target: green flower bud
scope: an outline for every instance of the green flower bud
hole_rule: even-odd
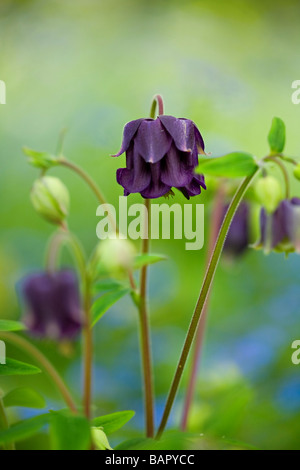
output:
[[[272,176],[267,176],[259,179],[255,186],[255,193],[258,200],[263,206],[267,212],[271,213],[275,211],[279,203],[283,198],[282,188],[278,180]]]
[[[45,219],[52,223],[60,225],[67,216],[69,207],[69,194],[66,187],[58,178],[46,176],[35,181],[31,191],[31,201],[36,211]]]
[[[299,164],[295,166],[293,173],[296,179],[299,180],[300,180],[300,162]]]
[[[101,427],[91,427],[91,429],[92,439],[95,446],[98,450],[112,450],[112,448],[109,443],[106,435]]]
[[[127,269],[132,269],[136,252],[135,247],[132,242],[125,239],[119,238],[114,239],[106,239],[101,241],[98,246],[97,253],[98,265],[101,270],[108,272],[114,276],[123,275],[129,270]]]

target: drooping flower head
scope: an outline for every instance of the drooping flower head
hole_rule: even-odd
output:
[[[275,212],[268,214],[264,208],[261,210],[260,219],[260,225],[261,235],[260,240],[257,245],[257,247],[263,247],[267,251],[273,250],[275,251],[288,253],[296,251],[300,253],[300,198],[295,198],[283,200],[279,205]]]
[[[178,119],[171,116],[161,115],[155,119],[140,119],[129,122],[125,127],[122,145],[120,151],[113,156],[117,157],[126,151],[126,168],[117,169],[117,181],[124,189],[125,197],[131,193],[139,193],[145,198],[158,198],[168,193],[172,187],[179,189],[187,199],[201,193],[201,188],[206,189],[204,175],[196,175],[194,171],[198,164],[198,153],[204,153],[204,144],[201,134],[193,122],[187,119]]]
[[[24,280],[22,288],[26,306],[24,322],[28,328],[30,332],[40,337],[45,337],[56,340],[73,337],[80,331],[82,324],[82,318],[79,293],[79,289],[77,279],[73,271],[67,270],[62,270],[54,273],[43,272],[31,275]]]
[[[242,202],[238,208],[235,214],[230,227],[224,246],[224,252],[231,256],[238,256],[245,252],[249,245],[250,241],[250,211],[249,206],[246,202]],[[224,209],[224,217],[226,213],[229,206],[227,205]]]

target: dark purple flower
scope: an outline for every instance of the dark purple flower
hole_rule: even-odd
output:
[[[206,189],[204,175],[196,175],[194,171],[198,164],[198,153],[204,153],[204,144],[201,134],[193,122],[187,119],[178,119],[171,116],[161,115],[156,119],[140,119],[129,122],[125,127],[122,145],[120,151],[115,156],[119,156],[126,151],[126,168],[117,169],[117,181],[124,189],[125,197],[131,193],[139,193],[145,198],[157,198],[166,194],[174,187],[179,189],[187,199],[201,193],[201,187]]]
[[[300,252],[300,198],[293,198],[289,200],[283,200],[279,205],[275,212],[271,214],[267,213],[264,208],[261,210],[260,221],[261,237],[258,246],[262,246],[268,251],[272,250],[287,253],[295,251]]]
[[[82,316],[80,303],[79,290],[77,279],[74,273],[69,270],[64,270],[52,273],[43,272],[32,275],[26,278],[23,284],[23,293],[26,305],[26,311],[24,321],[27,326],[32,333],[41,337],[47,337],[53,339],[58,339],[71,338],[79,332],[82,324]]]
[[[230,255],[236,256],[240,255],[247,249],[250,242],[250,223],[249,218],[250,212],[248,204],[246,202],[242,202],[238,208],[235,214],[230,227],[224,246],[224,252]],[[229,206],[227,205],[224,209],[224,217]]]

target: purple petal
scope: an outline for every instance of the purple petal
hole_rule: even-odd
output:
[[[33,275],[26,279],[23,286],[23,291],[27,306],[27,313],[24,320],[33,334],[48,337],[53,339],[70,338],[74,336],[81,329],[82,319],[78,285],[75,274],[71,271],[63,270],[51,274],[44,272]]]
[[[125,125],[123,133],[123,139],[120,151],[116,154],[111,156],[116,157],[118,157],[128,149],[130,144],[140,125],[144,119],[140,119],[132,121],[131,121]]]
[[[159,119],[153,120],[144,120],[139,127],[135,140],[139,154],[143,157],[146,162],[154,163],[158,162],[165,156],[169,149],[171,145],[172,140],[171,138],[162,126]]]
[[[204,141],[197,127],[194,124],[194,128],[196,143],[198,151],[198,153],[204,153],[205,146]]]
[[[182,192],[184,196],[188,199],[193,196],[199,195],[201,192],[201,188],[206,189],[205,181],[203,175],[194,175],[194,176],[191,182],[183,187],[178,187],[178,189]]]
[[[230,227],[228,233],[224,246],[224,251],[229,254],[238,255],[242,254],[247,248],[250,242],[249,237],[249,207],[246,202],[242,202],[238,208],[235,214]],[[229,206],[228,205],[224,207],[224,217]]]
[[[192,152],[195,144],[195,128],[194,124],[191,120],[185,119],[178,119],[172,116],[161,115],[159,118],[163,125],[174,141],[176,146],[180,151],[187,152]]]
[[[282,202],[273,214],[267,214],[264,208],[261,211],[260,216],[261,238],[260,242],[266,247],[273,249],[287,236],[284,218],[285,218],[284,212],[284,206]],[[268,223],[272,224],[269,229]],[[268,232],[270,229],[270,235]]]
[[[171,147],[166,156],[161,162],[161,181],[169,186],[179,187],[184,186],[190,183],[193,177],[193,167],[189,166],[187,161],[185,158],[186,154],[177,150],[174,144],[172,144]]]
[[[126,157],[130,152],[130,156],[127,160],[127,168],[117,169],[117,181],[128,193],[132,193],[141,192],[149,186],[151,179],[151,170],[148,163],[145,162],[143,158],[139,155],[137,151],[136,144],[134,144],[132,149],[126,153]]]
[[[151,171],[151,182],[149,186],[143,191],[142,190],[141,195],[145,198],[149,199],[156,198],[160,197],[167,193],[171,188],[171,186],[169,186],[163,183],[160,179],[161,170],[160,167],[160,162],[155,163],[150,165]]]
[[[286,233],[288,238],[298,252],[300,251],[300,199],[295,197],[290,200],[286,200],[281,203],[284,208],[284,221]]]

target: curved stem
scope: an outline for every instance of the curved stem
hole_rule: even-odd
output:
[[[57,230],[52,236],[49,241],[46,254],[46,258],[45,262],[46,268],[49,272],[53,272],[56,270],[59,258],[59,256],[62,245],[66,240],[66,233],[61,231],[62,230]]]
[[[71,231],[70,233],[67,229],[62,232],[61,230],[56,231],[50,240],[46,256],[46,269],[51,272],[55,271],[58,265],[60,252],[64,244],[66,241],[69,245],[70,250],[76,263],[81,277],[83,282],[84,282],[86,274],[86,260],[85,256],[84,251],[79,241],[75,235]]]
[[[83,329],[84,349],[83,357],[84,359],[84,377],[83,404],[86,416],[90,419],[90,415],[92,388],[92,367],[93,345],[93,341],[91,323],[91,305],[90,282],[86,268],[86,262],[84,253],[80,243],[75,235],[70,232],[67,231],[63,232],[56,232],[56,233],[51,240],[49,247],[47,259],[47,268],[54,270],[56,266],[60,250],[62,246],[63,242],[68,242],[72,250],[81,278],[83,285],[83,305],[85,320]]]
[[[229,207],[220,230],[212,256],[209,263],[202,287],[191,321],[184,344],[169,393],[160,425],[156,437],[159,438],[163,432],[167,423],[176,395],[184,369],[193,341],[204,306],[214,277],[222,251],[223,246],[233,217],[241,201],[248,186],[258,171],[258,167],[251,175],[245,178],[237,191]]]
[[[92,369],[93,347],[93,339],[91,321],[91,304],[90,285],[90,281],[86,275],[84,290],[84,311],[85,315],[84,336],[84,385],[83,404],[85,412],[86,417],[90,420],[91,410],[92,383]]]
[[[286,194],[285,195],[288,200],[290,196],[290,191],[289,176],[286,168],[284,164],[274,156],[268,156],[263,159],[266,161],[271,161],[275,163],[280,169],[283,175],[285,183]]]
[[[146,425],[146,433],[147,437],[153,437],[154,433],[154,404],[153,381],[151,349],[150,332],[147,303],[147,264],[141,268],[140,285],[139,319],[140,329],[141,349],[142,357],[143,379],[144,385],[145,403]],[[142,254],[147,254],[149,251],[149,238],[150,216],[150,200],[145,198],[145,207],[146,211],[145,228],[144,232],[148,238],[143,238],[142,250]]]
[[[188,419],[194,395],[199,368],[200,358],[203,347],[203,343],[207,317],[209,304],[209,293],[208,295],[199,321],[199,325],[197,331],[190,375],[187,388],[181,423],[181,429],[185,432],[187,425]],[[208,266],[222,221],[224,202],[224,198],[225,192],[224,183],[221,181],[215,195],[213,205],[210,227],[209,242],[207,253],[206,268]]]
[[[63,157],[61,157],[58,161],[60,165],[64,166],[70,169],[79,175],[88,185],[94,193],[96,196],[100,204],[107,204],[106,200],[104,196],[100,190],[98,186],[94,181],[83,169],[72,162]],[[112,225],[113,229],[117,231],[116,223],[109,211],[108,216]]]
[[[161,96],[161,95],[158,94],[154,96],[153,99],[151,106],[150,113],[150,118],[155,119],[155,115],[156,107],[158,107],[158,115],[163,115],[164,113],[164,107],[163,100]]]
[[[9,428],[9,425],[5,409],[2,398],[0,398],[0,430],[5,430]],[[15,446],[13,442],[5,444],[4,444],[1,446],[0,447],[1,448],[4,450],[15,450]]]
[[[98,201],[102,204],[108,204],[105,198],[100,190],[98,186],[90,176],[80,167],[71,162],[62,156],[58,161],[61,165],[66,167],[70,169],[76,173],[84,180],[94,193]],[[114,231],[118,233],[119,230],[115,220],[111,213],[108,210],[108,216]],[[131,270],[128,270],[128,276],[131,288],[134,290],[136,289],[136,284]]]
[[[71,395],[68,389],[63,380],[54,367],[50,362],[38,349],[25,339],[13,333],[1,332],[0,334],[1,338],[10,342],[27,353],[35,359],[47,373],[48,375],[59,390],[65,401],[68,406],[72,412],[77,413],[77,408]]]

